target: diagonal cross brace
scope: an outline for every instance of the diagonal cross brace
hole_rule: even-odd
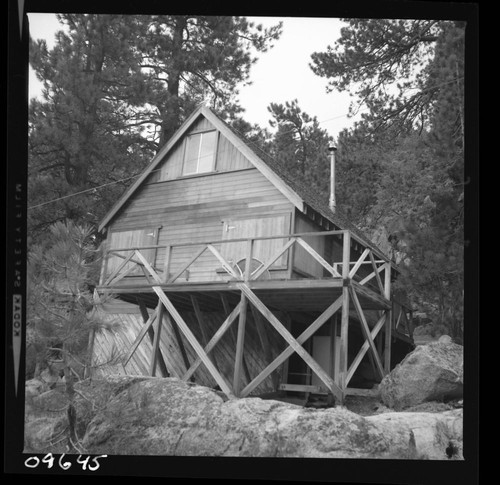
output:
[[[158,296],[170,314],[177,324],[184,335],[212,376],[225,394],[229,396],[232,395],[231,390],[226,382],[209,358],[193,334],[184,320],[180,315],[170,300],[159,286],[153,286],[152,289]]]
[[[238,286],[248,299],[263,315],[286,341],[292,349],[291,353],[296,352],[335,396],[341,400],[343,399],[343,391],[313,358],[290,333],[283,325],[261,301],[245,284],[239,284]],[[241,394],[243,397],[248,391],[248,386],[246,387]]]
[[[366,341],[371,351],[375,364],[376,369],[379,374],[380,378],[383,378],[385,374],[380,358],[375,345],[367,322],[360,303],[354,288],[351,288],[351,293],[354,304],[357,312],[360,318],[361,323],[361,327],[365,336]]]

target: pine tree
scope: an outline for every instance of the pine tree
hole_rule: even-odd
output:
[[[390,250],[400,264],[403,274],[399,282],[416,306],[432,317],[436,324],[444,326],[458,342],[463,338],[463,160],[464,126],[463,108],[464,42],[464,25],[458,22],[418,20],[349,20],[336,46],[328,48],[327,52],[313,54],[312,68],[317,74],[328,78],[329,89],[354,89],[358,107],[362,105],[368,110],[352,130],[343,132],[339,138],[338,165],[343,187],[349,186],[350,191],[339,191],[339,203],[345,203],[353,218],[372,234],[377,243]]]
[[[56,373],[60,372],[64,377],[66,395],[68,399],[67,411],[68,423],[68,449],[78,451],[77,420],[76,410],[74,404],[75,392],[74,383],[87,375],[91,362],[88,353],[88,345],[91,332],[104,325],[100,320],[94,317],[93,287],[96,283],[100,264],[99,252],[96,248],[91,227],[59,222],[50,227],[50,235],[43,244],[33,247],[28,258],[27,319],[27,345],[35,349],[38,372],[46,368]]]

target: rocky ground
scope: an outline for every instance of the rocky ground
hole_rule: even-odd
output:
[[[462,348],[445,339],[416,349],[381,382],[378,397],[348,396],[344,405],[321,409],[307,407],[304,399],[298,396],[270,395],[260,398],[228,399],[220,392],[174,379],[142,377],[119,377],[96,381],[88,380],[77,383],[75,402],[78,441],[73,452],[117,454],[224,456],[257,456],[430,459],[462,459]],[[26,384],[25,452],[67,452],[67,398],[63,383],[57,383],[53,389],[47,390],[46,385],[35,379]]]

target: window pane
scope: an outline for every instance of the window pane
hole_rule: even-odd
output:
[[[208,172],[213,170],[213,164],[215,151],[216,139],[216,131],[204,133],[203,132],[201,141],[200,156],[198,168],[198,173]]]
[[[185,155],[184,162],[183,174],[190,174],[197,173],[198,160],[201,137],[201,133],[197,135],[192,135],[187,138],[187,143]]]

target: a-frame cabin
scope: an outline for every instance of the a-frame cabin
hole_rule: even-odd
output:
[[[291,179],[284,168],[254,147],[207,108],[199,107],[184,123],[102,221],[98,230],[106,233],[106,252],[97,293],[101,318],[118,324],[111,330],[96,331],[91,340],[93,364],[98,372],[173,376],[216,388],[231,396],[241,397],[272,392],[298,392],[332,396],[342,403],[347,394],[366,393],[413,347],[410,311],[394,300],[390,285],[398,272],[387,256],[301,182]]]

